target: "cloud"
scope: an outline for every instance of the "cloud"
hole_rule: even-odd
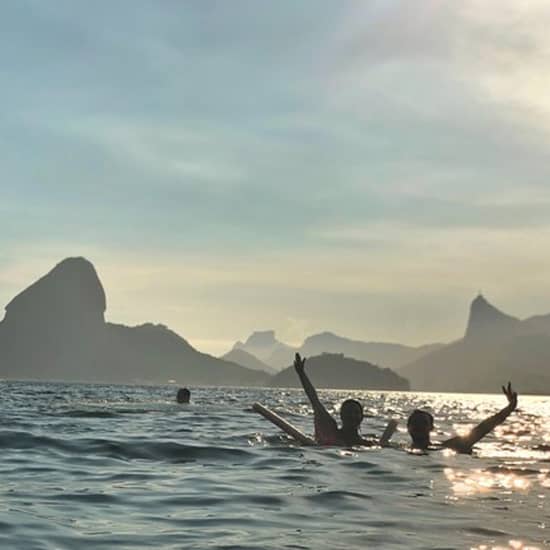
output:
[[[223,185],[230,186],[244,180],[246,165],[231,159],[230,151],[218,149],[216,136],[222,133],[220,128],[208,129],[193,127],[188,124],[184,127],[178,125],[144,121],[140,123],[130,122],[112,117],[73,118],[56,125],[58,131],[62,132],[72,139],[81,139],[101,148],[103,154],[133,172],[147,171],[150,176],[157,176],[159,185]],[[142,182],[130,181],[120,181],[121,185],[132,186]]]
[[[465,111],[477,112],[498,110],[498,117],[520,126],[525,125],[547,133],[549,125],[548,79],[550,39],[546,30],[550,14],[548,3],[541,0],[526,3],[513,0],[483,2],[474,0],[457,3],[444,3],[428,0],[413,5],[408,2],[362,3],[357,3],[334,37],[332,66],[335,76],[330,92],[344,94],[348,104],[356,96],[351,106],[364,113],[369,110],[370,102],[364,100],[369,91],[374,91],[396,108],[399,117],[407,110],[431,118],[458,117]],[[468,119],[468,124],[476,127],[477,119]]]

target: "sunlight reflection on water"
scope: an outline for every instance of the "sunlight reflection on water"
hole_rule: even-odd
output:
[[[469,550],[541,550],[541,548],[537,546],[526,544],[519,540],[510,540],[507,546],[499,545],[494,546],[482,545],[473,547]]]
[[[471,495],[496,490],[505,489],[503,490],[526,491],[531,487],[531,481],[512,472],[492,472],[482,469],[466,471],[459,471],[452,468],[445,468],[444,473],[451,486],[451,490],[455,496]]]

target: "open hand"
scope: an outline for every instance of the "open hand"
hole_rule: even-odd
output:
[[[295,353],[294,367],[297,372],[303,372],[306,360],[306,358],[302,359],[299,353]]]
[[[507,398],[509,403],[509,406],[512,411],[516,409],[517,405],[517,399],[518,397],[517,392],[513,391],[511,384],[511,382],[509,382],[507,386],[502,386],[502,390],[504,394]]]

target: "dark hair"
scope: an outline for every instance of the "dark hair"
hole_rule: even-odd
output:
[[[189,402],[190,396],[190,390],[187,388],[180,388],[177,393],[176,400],[180,403],[182,403]]]
[[[408,428],[416,419],[421,418],[427,418],[429,421],[429,426],[430,432],[434,427],[434,419],[432,414],[426,411],[419,409],[415,409],[408,418],[407,423]]]
[[[346,399],[342,404],[340,410],[340,416],[343,421],[345,417],[346,418],[353,408],[359,408],[362,418],[363,416],[363,407],[360,402],[354,399]]]

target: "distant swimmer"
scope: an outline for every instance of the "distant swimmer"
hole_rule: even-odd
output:
[[[470,431],[467,435],[454,437],[440,443],[432,443],[430,439],[430,433],[434,428],[434,418],[429,412],[417,409],[409,416],[407,423],[408,431],[412,439],[412,446],[414,449],[429,450],[437,450],[447,448],[451,449],[459,453],[471,453],[474,445],[497,426],[501,424],[517,407],[517,393],[513,391],[510,381],[507,386],[502,386],[502,390],[508,401],[508,405],[496,414],[486,419]]]
[[[183,404],[189,403],[190,401],[190,390],[187,388],[180,388],[177,393],[176,399],[178,403]]]
[[[305,364],[306,360],[296,353],[294,364],[295,369],[314,410],[315,441],[320,445],[343,445],[347,446],[360,445],[372,446],[374,445],[387,444],[397,425],[395,421],[391,421],[380,440],[372,439],[364,439],[359,433],[359,427],[364,417],[362,405],[357,400],[347,399],[341,404],[340,415],[343,426],[339,429],[337,423],[320,401],[314,387],[305,372]]]

